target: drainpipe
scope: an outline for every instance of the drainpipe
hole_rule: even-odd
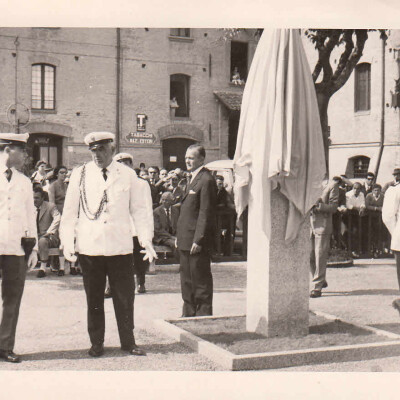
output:
[[[121,90],[120,85],[121,63],[121,35],[120,28],[116,28],[117,40],[117,60],[116,83],[116,144],[115,142],[116,148],[116,153],[120,153],[120,119],[121,115],[120,104],[120,92]]]
[[[384,147],[385,131],[385,51],[387,36],[384,30],[381,33],[381,42],[382,46],[381,47],[382,51],[381,55],[382,63],[381,61],[382,66],[382,70],[381,77],[382,75],[381,86],[381,114],[380,135],[380,140],[378,157],[375,170],[375,179],[377,179],[378,174],[383,152]]]
[[[15,39],[14,43],[15,47],[15,91],[14,95],[15,99],[14,98],[16,112],[15,116],[16,120],[16,133],[20,133],[19,121],[17,112],[18,94],[18,52],[19,40],[18,35]]]

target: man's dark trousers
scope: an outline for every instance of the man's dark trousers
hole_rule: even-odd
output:
[[[2,270],[2,291],[3,309],[2,318],[0,326],[0,349],[12,351],[14,347],[15,341],[16,328],[18,320],[20,305],[23,293],[27,268],[26,262],[24,256],[6,255],[0,255],[0,267]]]
[[[206,251],[203,248],[200,253],[190,255],[190,251],[183,250],[179,250],[180,258],[180,268],[181,284],[182,298],[184,302],[183,309],[183,316],[199,316],[212,315],[213,281],[211,270],[210,254]]]
[[[133,248],[134,246],[133,254],[133,258],[134,274],[136,275],[137,279],[137,285],[144,285],[145,283],[145,277],[146,271],[149,265],[149,264],[148,260],[143,260],[144,254],[140,252],[145,249],[144,248],[140,246],[140,244],[137,236],[136,236],[134,237],[133,238]]]
[[[79,261],[82,268],[84,286],[87,298],[88,312],[88,329],[89,335],[92,345],[96,344],[100,344],[104,343],[105,327],[104,302],[104,293],[107,275],[109,280],[117,323],[122,348],[131,348],[134,343],[133,328],[134,330],[134,289],[133,258],[132,254],[111,256],[91,256],[79,254]]]

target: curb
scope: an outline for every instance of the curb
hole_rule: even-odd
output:
[[[317,311],[312,311],[316,314],[326,318],[336,320],[364,329],[393,340],[389,341],[360,344],[285,351],[238,355],[232,353],[173,324],[184,319],[168,320],[154,320],[154,325],[163,333],[189,347],[201,355],[220,365],[227,370],[237,371],[242,370],[274,369],[312,364],[329,363],[349,361],[357,361],[395,356],[400,355],[400,335],[367,326],[352,323],[332,315]],[[212,316],[187,318],[183,320],[222,319],[244,316]]]

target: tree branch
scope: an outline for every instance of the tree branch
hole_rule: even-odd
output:
[[[355,30],[356,40],[356,45],[351,54],[346,64],[341,73],[333,83],[330,93],[331,95],[341,88],[345,84],[361,57],[364,49],[365,43],[368,37],[368,31],[365,29],[361,29],[359,30]]]
[[[354,49],[353,36],[354,30],[348,29],[350,30],[345,30],[343,37],[343,41],[345,42],[345,47],[344,51],[341,56],[336,70],[334,74],[332,79],[335,80],[339,77],[346,65],[353,49]]]

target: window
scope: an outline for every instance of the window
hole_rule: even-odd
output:
[[[182,74],[175,74],[170,76],[170,101],[171,117],[189,117],[189,103],[190,81],[190,77],[186,75]]]
[[[181,37],[185,37],[189,38],[190,36],[190,29],[188,28],[171,28],[170,31],[170,36]]]
[[[371,82],[370,74],[371,70],[371,65],[368,63],[361,63],[356,66],[355,71],[355,111],[370,111],[370,100],[371,92],[370,94]]]
[[[45,64],[33,64],[32,67],[32,110],[55,110],[55,67],[51,65]]]
[[[357,157],[350,158],[348,161],[348,167],[346,171],[346,175],[351,178],[366,178],[367,176],[368,170],[369,168],[370,158],[366,156],[355,156]]]
[[[248,70],[248,43],[243,42],[231,41],[231,53],[230,76],[230,81],[235,84],[244,84],[247,78]]]

